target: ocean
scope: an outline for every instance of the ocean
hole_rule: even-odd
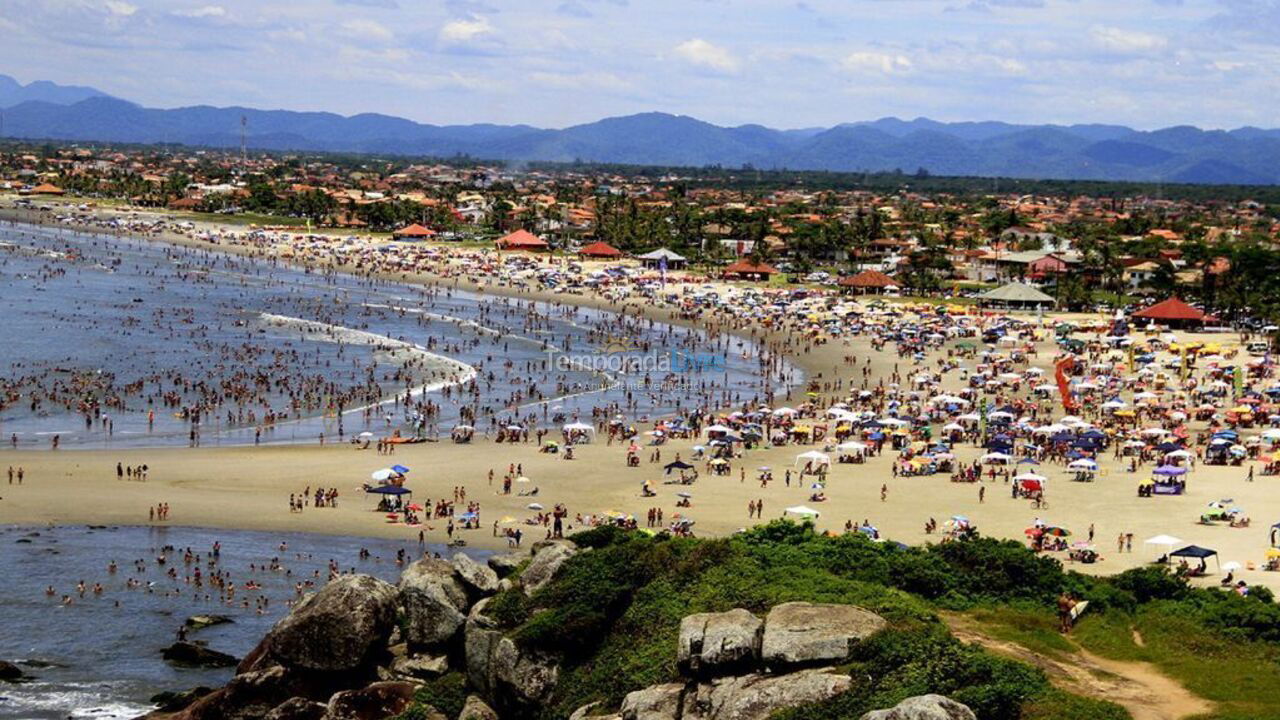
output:
[[[0,683],[0,718],[31,720],[63,718],[130,719],[153,709],[149,699],[158,692],[224,684],[234,669],[177,668],[161,659],[161,649],[175,641],[177,628],[195,613],[225,615],[234,622],[191,632],[188,640],[206,641],[210,648],[242,658],[286,612],[299,582],[325,583],[331,560],[344,572],[355,571],[396,583],[402,568],[395,562],[399,549],[415,560],[424,549],[411,542],[293,533],[268,533],[169,527],[0,527],[0,659],[16,662],[35,680],[17,684]],[[192,580],[198,567],[206,578],[220,570],[241,588],[251,581],[261,585],[257,590],[238,590],[234,601],[226,604],[211,587],[195,588]],[[222,546],[216,562],[210,557],[215,541]],[[470,556],[482,561],[488,553],[468,549]],[[452,554],[442,546],[427,546],[426,551]],[[258,597],[269,598],[263,613],[258,612]],[[369,559],[360,559],[360,548],[369,550]],[[82,596],[76,588],[82,580],[87,588]],[[183,562],[188,548],[196,560]],[[114,574],[107,572],[112,561],[119,567]],[[102,584],[102,593],[94,594],[94,583]],[[63,595],[70,595],[72,603],[63,605]]]
[[[514,415],[590,419],[592,408],[615,406],[630,418],[666,416],[699,403],[713,384],[720,404],[757,397],[765,386],[782,389],[780,378],[767,376],[753,347],[737,338],[710,338],[700,331],[626,318],[610,313],[309,271],[285,264],[212,251],[48,227],[0,226],[0,391],[0,447],[49,448],[56,435],[61,447],[137,447],[310,442],[348,440],[362,432],[412,434],[410,403],[432,402],[433,414],[420,422],[422,433],[447,437],[465,407],[475,411],[479,431]],[[552,367],[546,351],[552,347],[579,355],[604,352],[634,361],[678,348],[716,356],[711,367],[687,366],[666,377],[628,375],[580,362]],[[606,346],[621,337],[628,341],[622,350]],[[457,385],[472,380],[472,392],[463,393]]]

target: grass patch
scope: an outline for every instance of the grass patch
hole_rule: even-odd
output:
[[[1229,632],[1208,628],[1177,601],[1159,601],[1139,609],[1135,614],[1109,613],[1084,620],[1073,632],[1073,637],[1085,648],[1102,656],[1118,660],[1148,662],[1182,684],[1191,692],[1219,704],[1213,717],[1225,720],[1263,720],[1280,717],[1280,647],[1274,644],[1239,639]],[[1132,635],[1135,628],[1144,640],[1140,647]]]

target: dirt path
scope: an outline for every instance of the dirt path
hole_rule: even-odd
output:
[[[1073,693],[1116,703],[1127,709],[1134,720],[1176,720],[1208,713],[1215,708],[1212,703],[1191,693],[1180,684],[1149,663],[1109,660],[1078,647],[1074,653],[1060,657],[1050,657],[1038,654],[1019,644],[989,636],[973,619],[963,615],[947,613],[942,617],[957,638],[965,642],[979,645],[996,653],[1017,659],[1042,669],[1055,686]]]

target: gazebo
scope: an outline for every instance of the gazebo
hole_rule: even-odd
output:
[[[1008,308],[1051,307],[1056,304],[1056,300],[1042,291],[1023,283],[1013,282],[978,296],[979,302],[984,305],[995,305]]]
[[[622,252],[605,242],[601,241],[597,241],[580,248],[578,252],[580,256],[588,258],[605,259],[616,259],[622,257]]]
[[[501,238],[496,242],[499,249],[511,250],[544,251],[549,249],[548,243],[524,229],[520,229]]]
[[[683,267],[686,262],[686,258],[666,248],[661,248],[637,257],[646,267],[653,268],[661,267],[664,260],[668,269],[678,269]]]
[[[398,239],[425,239],[435,236],[436,232],[420,224],[414,223],[393,232],[393,236]]]
[[[842,290],[856,292],[860,294],[877,293],[883,292],[890,288],[897,287],[897,283],[888,275],[880,271],[868,269],[851,276],[844,277],[839,280],[838,284]]]
[[[1175,297],[1173,297],[1132,314],[1134,319],[1143,319],[1162,324],[1173,326],[1199,325],[1205,322],[1206,314]]]

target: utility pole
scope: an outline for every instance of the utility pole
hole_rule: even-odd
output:
[[[246,136],[247,124],[247,116],[242,114],[240,121],[241,128],[240,137],[240,142],[242,170],[242,174],[246,172],[247,168]]]

